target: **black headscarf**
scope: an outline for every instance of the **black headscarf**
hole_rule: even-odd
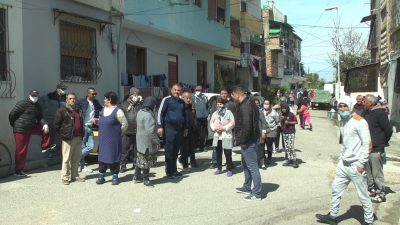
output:
[[[153,111],[155,108],[156,104],[156,100],[155,98],[150,96],[151,97],[146,97],[142,104],[141,109],[141,110],[146,111]]]

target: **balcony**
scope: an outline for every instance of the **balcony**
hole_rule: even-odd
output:
[[[267,48],[272,51],[276,51],[281,52],[282,50],[282,46],[281,41],[279,37],[274,37],[276,38],[271,38],[268,40],[268,44]]]
[[[241,31],[242,31],[248,35],[262,34],[262,24],[261,20],[255,17],[249,13],[247,12],[242,12],[240,13],[240,17]]]

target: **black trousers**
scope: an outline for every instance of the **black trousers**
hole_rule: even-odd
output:
[[[136,137],[136,135],[123,135],[122,138],[122,145],[121,156],[121,160],[120,162],[121,166],[126,166],[129,156],[132,157],[134,164],[135,164],[137,156]],[[132,153],[130,154],[129,154],[131,151],[131,145],[133,145]]]
[[[303,119],[302,114],[297,115],[299,116],[300,125],[301,124],[303,124]]]
[[[195,136],[196,146],[199,147],[200,150],[204,150],[205,138],[207,134],[208,125],[207,122],[207,118],[196,118],[197,122],[198,120],[199,127],[197,131],[195,131]]]
[[[98,166],[100,174],[101,173],[105,173],[107,169],[108,165],[110,169],[110,171],[114,174],[118,174],[120,169],[120,163],[118,162],[111,164],[104,163],[102,162],[98,162],[99,166]]]
[[[282,147],[283,148],[285,148],[283,137],[283,135],[282,130],[280,126],[278,126],[277,129],[277,135],[274,139],[273,141],[275,146],[275,148],[279,148],[279,142],[281,138]],[[282,136],[282,140],[281,137],[281,135]]]
[[[194,137],[192,129],[188,129],[188,134],[186,137],[182,137],[181,146],[181,156],[179,161],[182,163],[183,167],[183,168],[187,168],[189,163],[188,157],[192,155],[194,150]],[[193,163],[192,160],[191,162]]]
[[[224,153],[226,160],[226,169],[229,171],[231,171],[233,167],[232,156],[232,149],[222,149],[222,140],[219,140],[216,148],[217,156],[217,166],[219,170],[222,170],[222,151],[224,151]]]

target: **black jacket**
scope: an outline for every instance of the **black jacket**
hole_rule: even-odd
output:
[[[55,130],[60,134],[62,140],[69,142],[72,139],[75,121],[74,120],[74,116],[71,108],[69,107],[62,106],[61,108],[57,109],[53,123],[54,125]],[[82,112],[82,110],[77,107],[77,110],[79,110],[82,133],[83,135],[84,131],[84,121],[83,123],[84,118]]]
[[[39,122],[43,125],[47,124],[46,120],[43,118],[43,114],[41,106],[37,102],[33,103],[30,99],[26,99],[18,102],[13,109],[9,114],[9,122],[13,129],[13,133],[27,133],[32,131],[35,125]]]
[[[89,102],[88,102],[86,97],[78,100],[78,104],[77,104],[82,111],[83,116],[85,116],[87,109],[89,105]],[[94,98],[93,103],[95,110],[95,114],[94,118],[99,118],[99,114],[103,107],[96,98],[95,100]]]
[[[195,127],[194,126],[195,115],[194,114],[192,111],[193,104],[192,106],[192,104],[186,105],[185,103],[185,108],[186,118],[188,125],[188,129],[192,131],[193,131]]]
[[[235,137],[237,146],[241,145],[245,145],[248,141],[252,140],[255,141],[259,139],[261,135],[259,125],[259,110],[254,101],[246,97],[238,106],[236,111],[237,113],[235,119]]]
[[[387,145],[392,135],[392,127],[389,121],[387,113],[385,112],[385,108],[381,106],[376,106],[370,111],[364,111],[364,115],[363,116],[367,122],[369,126],[370,133],[373,146],[372,152],[383,152],[384,149]]]
[[[130,105],[130,102],[127,102],[130,100],[125,100],[127,101],[123,101],[119,106],[120,109],[122,109],[128,122],[128,128],[126,132],[123,134],[128,135],[135,135],[137,132],[137,114],[141,108],[141,102],[137,102],[137,103],[133,105],[133,109],[128,109]]]

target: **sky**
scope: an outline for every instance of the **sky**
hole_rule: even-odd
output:
[[[302,60],[306,72],[317,73],[327,81],[333,81],[333,74],[337,73],[328,60],[328,54],[332,55],[336,57],[335,51],[331,43],[329,34],[335,30],[330,27],[334,27],[336,23],[336,10],[325,11],[325,8],[332,6],[338,6],[340,25],[341,28],[356,27],[356,32],[362,32],[364,38],[368,40],[369,30],[369,23],[360,23],[362,18],[370,14],[370,7],[369,0],[292,0],[274,0],[276,6],[287,15],[288,24],[292,25],[297,35],[303,39],[301,52]],[[265,1],[261,0],[261,6]]]

